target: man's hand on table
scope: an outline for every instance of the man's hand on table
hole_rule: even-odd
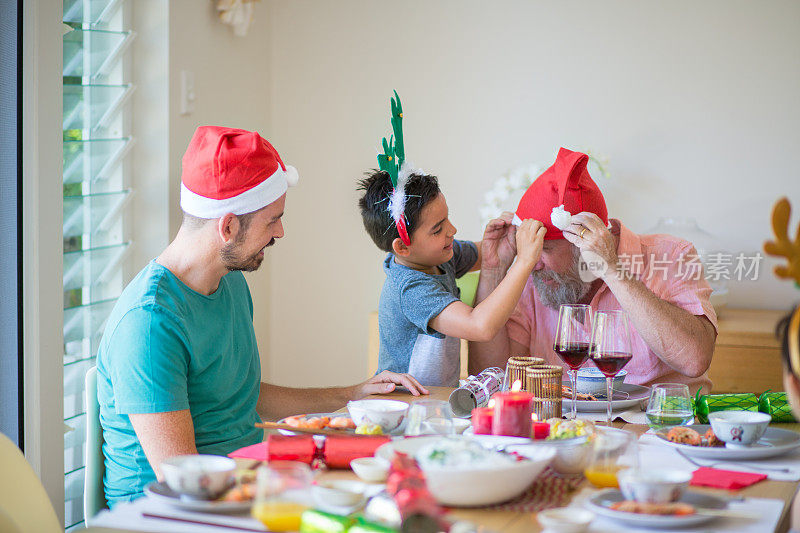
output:
[[[400,374],[386,370],[376,375],[362,383],[356,386],[353,395],[354,399],[359,399],[372,394],[387,394],[395,390],[398,385],[407,388],[412,395],[417,396],[422,395],[426,395],[430,392],[418,382],[415,378],[408,374]]]

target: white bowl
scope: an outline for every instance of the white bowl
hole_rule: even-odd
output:
[[[409,406],[409,404],[405,402],[397,400],[379,399],[367,399],[348,402],[347,407],[350,417],[357,426],[364,424],[370,424],[379,425],[385,434],[400,427],[404,420]]]
[[[350,465],[354,473],[362,480],[373,483],[383,482],[387,479],[390,467],[390,462],[385,459],[377,457],[364,457],[351,460]]]
[[[663,469],[650,469],[646,470],[626,470],[619,473],[618,478],[621,492],[627,500],[633,500],[648,503],[667,503],[679,501],[688,487],[692,474],[688,472]]]
[[[596,395],[605,395],[607,391],[606,382],[606,377],[595,366],[588,366],[578,370],[577,377],[577,384],[576,388],[578,393]],[[612,386],[614,390],[619,390],[623,384],[627,371],[623,368],[612,380]]]
[[[717,438],[725,442],[727,448],[736,448],[745,447],[755,444],[765,433],[771,420],[771,416],[765,413],[749,411],[719,411],[708,414],[708,419]]]
[[[192,498],[207,500],[215,499],[232,485],[236,463],[233,459],[222,456],[197,454],[174,456],[161,462],[160,469],[168,486],[175,492]]]
[[[537,518],[539,522],[544,528],[543,533],[553,532],[566,533],[582,533],[587,530],[588,526],[594,518],[594,513],[583,509],[572,507],[563,507],[544,510],[537,513]]]
[[[464,466],[452,467],[422,468],[430,491],[440,504],[455,507],[466,507],[490,505],[510,500],[524,491],[550,462],[555,454],[555,450],[551,446],[531,445],[528,439],[483,435],[471,436],[426,436],[396,440],[381,446],[376,452],[376,456],[390,461],[397,451],[413,456],[422,448],[446,439],[457,439],[474,440],[487,447],[508,443],[521,444],[505,448],[523,455],[527,459],[502,465],[482,466],[469,464]]]
[[[453,418],[452,420],[455,433],[458,434],[463,434],[466,429],[471,426],[471,421],[467,419],[459,418]]]
[[[365,485],[361,482],[350,480],[333,480],[335,481],[320,482],[316,484],[312,485],[312,493],[317,504],[325,506],[350,507],[360,503],[364,498]]]
[[[592,454],[593,449],[591,440],[587,437],[580,437],[563,441],[555,440],[548,443],[555,449],[556,453],[551,463],[551,468],[556,472],[560,474],[578,474],[582,473],[588,465]]]

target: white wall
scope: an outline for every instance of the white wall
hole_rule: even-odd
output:
[[[559,146],[591,148],[609,157],[612,180],[597,179],[607,198],[610,213],[638,232],[652,227],[659,216],[693,216],[731,251],[757,251],[770,235],[769,208],[779,196],[788,195],[800,209],[800,132],[799,3],[789,1],[764,3],[740,1],[679,2],[603,1],[532,2],[526,1],[336,1],[271,0],[270,62],[272,140],[286,161],[300,168],[301,186],[289,193],[285,220],[286,238],[270,251],[270,287],[253,286],[256,302],[270,301],[269,367],[272,380],[283,384],[312,385],[353,382],[366,374],[367,314],[376,308],[383,277],[381,255],[364,233],[356,207],[355,182],[362,172],[375,166],[380,137],[390,132],[388,99],[396,88],[404,102],[407,155],[414,163],[438,175],[461,238],[480,238],[477,209],[494,177],[521,163],[552,161]],[[797,292],[765,271],[760,280],[732,286],[732,305],[785,308],[799,298]],[[217,118],[231,120],[220,107]]]
[[[253,23],[246,37],[234,37],[231,28],[220,23],[214,8],[215,1],[171,0],[169,4],[168,144],[169,208],[169,238],[174,237],[181,220],[179,197],[181,159],[196,128],[201,125],[221,125],[258,131],[266,138],[272,137],[269,126],[270,84],[270,7],[268,2],[256,3]],[[262,373],[267,379],[266,352],[269,346],[267,317],[269,300],[269,262],[265,261],[264,266],[259,271],[247,276],[251,289],[256,296],[254,301],[257,338],[262,357]],[[181,73],[184,69],[194,73],[196,98],[194,113],[187,115],[180,115]]]

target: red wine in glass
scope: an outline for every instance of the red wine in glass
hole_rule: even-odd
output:
[[[589,357],[589,343],[579,343],[570,343],[560,346],[554,346],[554,350],[565,363],[569,366],[571,370],[578,370],[581,366]]]
[[[593,362],[597,367],[606,377],[611,378],[617,375],[622,368],[632,359],[632,354],[628,353],[611,352],[609,353],[596,354],[593,358]]]

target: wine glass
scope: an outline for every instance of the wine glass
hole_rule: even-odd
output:
[[[646,417],[651,428],[658,429],[681,425],[690,425],[693,421],[694,417],[688,385],[675,383],[658,383],[652,387],[646,411]]]
[[[612,401],[612,378],[632,359],[632,352],[627,315],[622,311],[614,310],[612,311],[599,311],[594,314],[589,352],[589,356],[600,371],[606,376],[607,388],[607,424],[611,425]]]
[[[302,513],[312,505],[309,496],[313,477],[310,467],[303,463],[292,461],[272,461],[267,465],[259,467],[256,474],[256,495],[251,514],[271,531],[299,531]]]
[[[576,419],[577,383],[577,371],[589,356],[589,340],[591,332],[592,312],[590,305],[576,304],[562,304],[559,309],[557,329],[553,349],[570,368],[569,373],[572,391],[571,419]]]
[[[406,436],[431,435],[454,435],[455,431],[454,424],[452,419],[453,415],[449,402],[440,400],[426,399],[413,402],[409,407],[406,427],[404,432]]]

